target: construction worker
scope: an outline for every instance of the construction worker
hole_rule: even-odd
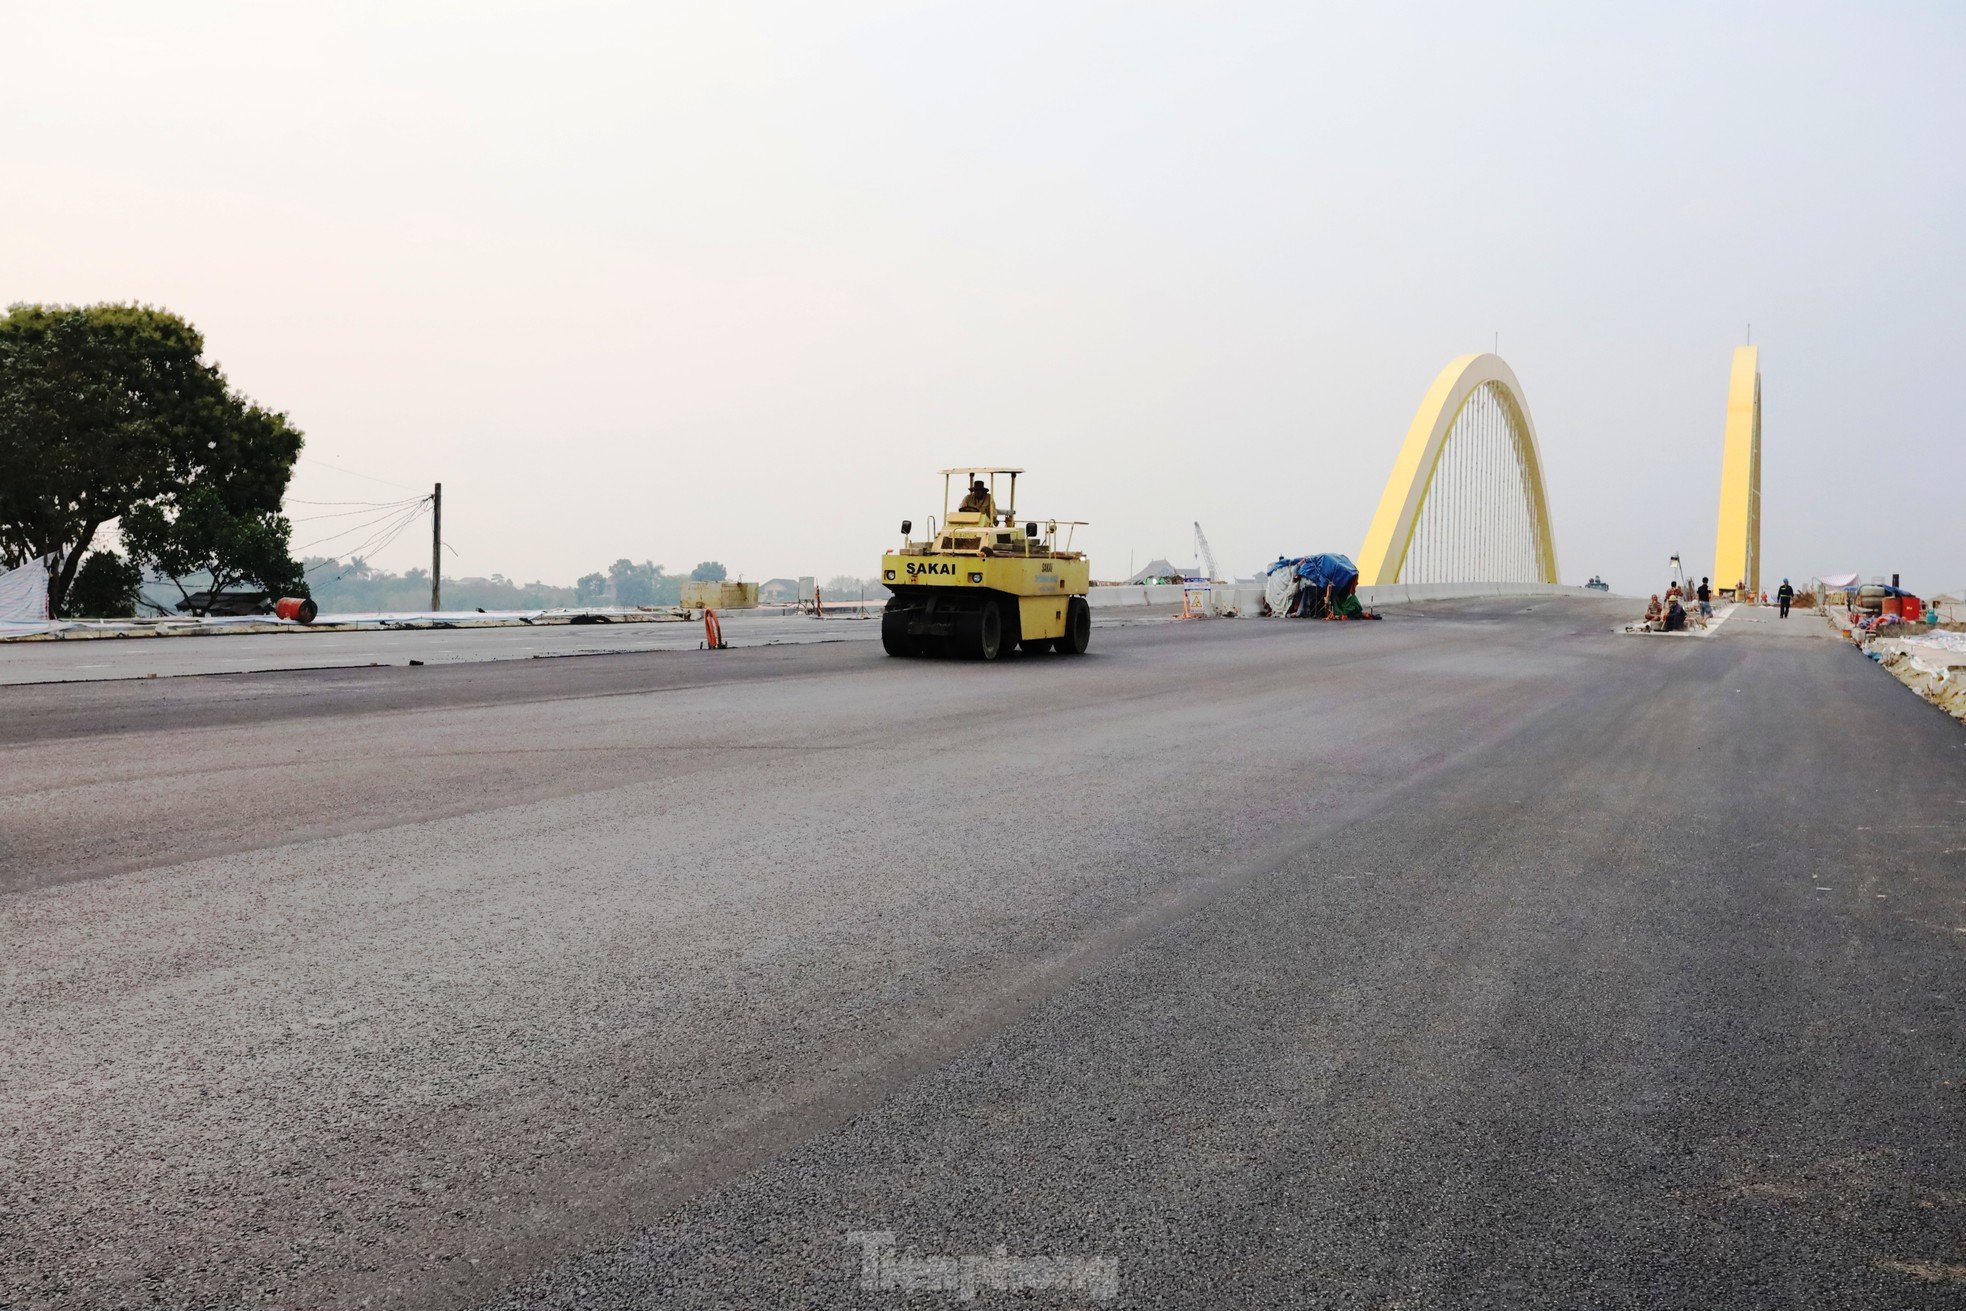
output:
[[[1788,579],[1784,578],[1777,592],[1777,597],[1779,605],[1780,617],[1785,619],[1789,614],[1795,591]]]
[[[1703,577],[1698,586],[1696,593],[1700,613],[1703,618],[1712,618],[1712,592],[1709,579]]]
[[[959,511],[989,514],[993,512],[992,497],[985,483],[978,478],[973,480],[968,493],[959,506]]]

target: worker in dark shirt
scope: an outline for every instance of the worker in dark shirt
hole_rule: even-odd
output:
[[[1781,618],[1788,617],[1795,590],[1785,577],[1777,593]]]
[[[1703,618],[1710,618],[1712,614],[1712,593],[1709,579],[1703,577],[1697,589],[1696,594],[1700,612]]]

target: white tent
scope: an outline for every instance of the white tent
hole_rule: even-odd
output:
[[[1179,579],[1187,576],[1188,571],[1178,568],[1164,558],[1156,558],[1125,581],[1130,585],[1140,584],[1148,579],[1174,578]]]

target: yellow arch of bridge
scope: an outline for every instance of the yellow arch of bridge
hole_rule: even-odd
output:
[[[1532,526],[1540,582],[1558,582],[1555,546],[1533,423],[1519,383],[1509,366],[1495,353],[1456,357],[1437,375],[1421,403],[1398,454],[1358,558],[1361,585],[1397,583],[1447,438],[1466,403],[1484,384],[1496,384],[1513,413],[1509,428],[1522,464]]]

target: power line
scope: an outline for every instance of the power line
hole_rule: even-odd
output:
[[[313,522],[371,514],[378,510],[386,513],[404,508],[416,502],[402,500],[401,502],[369,504],[359,509],[336,511],[318,514],[295,516],[289,516],[289,520],[294,523]]]
[[[385,479],[341,468],[311,455],[304,450],[298,458],[337,472],[405,490],[415,492],[419,489]]]
[[[308,572],[370,556],[386,547],[419,518],[425,503],[420,501],[398,517],[392,518],[363,541],[354,546],[308,568]]]
[[[420,517],[426,507],[419,505],[397,519],[385,524],[349,553],[366,557],[373,554],[390,543]]]
[[[285,504],[316,506],[363,506],[379,508],[406,504],[422,497],[404,498],[389,502],[355,501],[320,501],[289,497],[284,499]]]
[[[293,549],[297,551],[306,550],[374,527],[387,521],[391,521],[403,511],[399,508],[392,508],[363,522],[301,544]]]
[[[386,536],[372,545],[367,545],[361,554],[365,556],[375,554],[385,549],[398,537],[419,517],[421,512],[420,508],[406,517]]]
[[[292,549],[296,552],[309,549],[364,530],[394,519],[400,513],[404,513],[404,506],[397,505],[363,522],[302,544]],[[421,499],[408,505],[407,512],[413,518],[425,502]]]

